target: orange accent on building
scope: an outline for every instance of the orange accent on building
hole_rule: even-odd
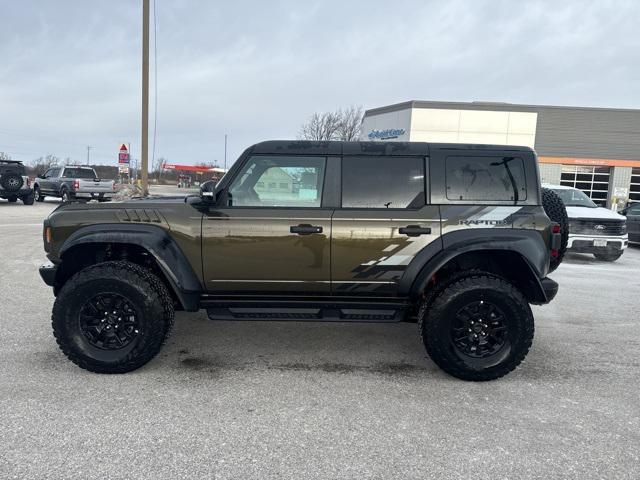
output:
[[[580,165],[607,166],[617,166],[640,167],[640,160],[628,160],[612,159],[590,158],[564,157],[559,157],[539,156],[538,158],[540,163]]]

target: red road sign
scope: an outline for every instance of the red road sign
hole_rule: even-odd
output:
[[[125,144],[122,144],[120,148],[120,152],[127,152],[128,150]]]

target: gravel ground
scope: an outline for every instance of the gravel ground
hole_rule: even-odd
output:
[[[535,343],[524,365],[502,380],[479,384],[460,381],[441,373],[426,356],[414,324],[354,324],[211,322],[202,314],[178,314],[174,334],[157,359],[136,372],[118,376],[94,375],[72,365],[59,351],[52,336],[49,317],[54,296],[40,279],[36,268],[45,260],[41,243],[41,221],[56,204],[48,202],[30,207],[0,203],[0,478],[242,478],[380,479],[395,478],[597,478],[636,479],[640,477],[639,335],[640,249],[629,249],[616,264],[601,263],[588,256],[570,255],[553,277],[560,283],[560,293],[551,305],[534,308],[537,324]]]

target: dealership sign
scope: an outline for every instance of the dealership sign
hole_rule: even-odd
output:
[[[393,139],[405,134],[405,129],[386,129],[384,130],[373,130],[368,134],[368,138],[372,140],[378,139],[382,140]]]

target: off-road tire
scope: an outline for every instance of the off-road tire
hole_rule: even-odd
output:
[[[418,323],[423,342],[430,357],[442,370],[455,377],[471,381],[485,381],[500,378],[515,369],[525,358],[531,346],[534,334],[534,319],[527,300],[517,288],[506,280],[488,273],[474,271],[465,276],[459,276],[440,288],[435,296],[426,296],[418,311]],[[454,345],[451,332],[456,314],[471,302],[477,302],[481,300],[496,305],[504,314],[504,321],[506,325],[505,344],[495,354],[479,360],[468,357]]]
[[[8,197],[7,199],[9,203],[16,203],[18,199],[18,197],[12,196],[13,197]]]
[[[21,199],[24,205],[33,205],[34,203],[35,198],[34,193],[30,193],[32,194],[22,196]]]
[[[609,253],[594,253],[594,257],[599,260],[609,262],[613,262],[617,260],[622,256],[623,252],[624,251],[619,251],[621,252]]]
[[[551,257],[550,262],[549,272],[556,270],[561,263],[566,252],[569,233],[569,221],[564,203],[558,194],[552,190],[547,188],[542,188],[542,202],[544,211],[550,219],[560,225],[561,243],[557,257]]]
[[[61,289],[54,303],[52,318],[52,325],[55,338],[62,351],[70,360],[83,369],[98,373],[124,373],[137,369],[151,360],[158,352],[170,333],[174,322],[174,311],[172,299],[164,283],[151,271],[133,263],[122,261],[110,261],[88,267],[75,274]],[[106,294],[115,293],[123,297],[136,307],[140,319],[139,334],[129,345],[119,350],[104,350],[92,345],[80,328],[80,311],[88,299],[103,292]]]
[[[42,194],[40,188],[36,186],[34,189],[34,193],[36,202],[44,202],[45,198],[45,195]]]
[[[9,171],[2,174],[0,178],[0,184],[7,193],[18,192],[22,187],[24,183],[24,180],[21,175],[13,171]]]

